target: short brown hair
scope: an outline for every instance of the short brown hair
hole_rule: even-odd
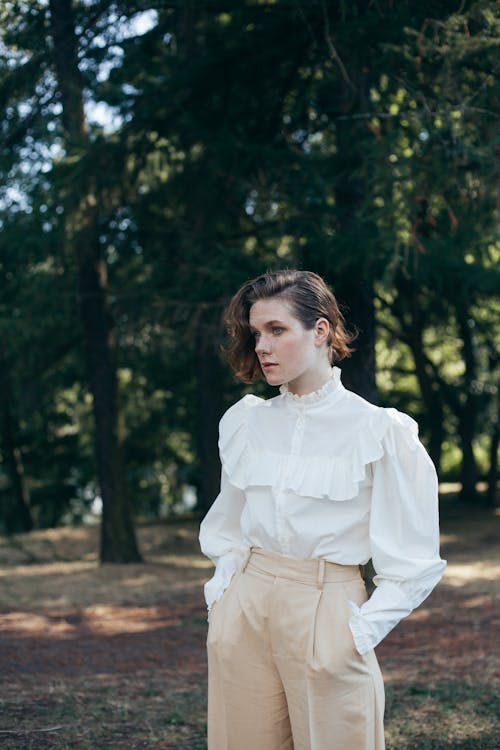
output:
[[[319,318],[324,318],[329,321],[331,328],[328,344],[331,365],[347,356],[354,350],[348,346],[357,335],[346,330],[345,321],[333,294],[323,279],[313,272],[286,269],[267,273],[245,283],[233,297],[225,312],[224,318],[230,339],[228,346],[223,349],[236,376],[244,382],[249,383],[264,378],[255,350],[254,338],[249,325],[250,308],[257,300],[279,297],[289,303],[295,316],[307,330],[311,330]]]

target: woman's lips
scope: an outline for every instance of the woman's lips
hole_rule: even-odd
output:
[[[275,363],[262,363],[262,365],[261,366],[264,371],[268,371],[277,366],[277,364]]]

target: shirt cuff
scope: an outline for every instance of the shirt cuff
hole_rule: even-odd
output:
[[[209,613],[214,603],[220,599],[222,595],[229,585],[234,575],[244,567],[249,555],[249,549],[234,549],[221,556],[218,560],[214,575],[204,586],[204,594]]]
[[[404,587],[385,580],[377,586],[369,599],[360,607],[352,601],[349,602],[352,614],[349,623],[357,649],[361,655],[376,647],[397,624],[413,610],[413,605],[405,593]]]
[[[351,609],[352,615],[349,621],[349,625],[353,638],[356,649],[359,654],[363,655],[374,648],[374,634],[369,630],[369,625],[364,619],[360,612],[359,606],[350,600],[349,605]]]

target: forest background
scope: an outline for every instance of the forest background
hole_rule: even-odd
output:
[[[218,491],[217,423],[225,408],[244,392],[220,359],[224,307],[240,283],[271,268],[296,267],[317,271],[328,280],[360,334],[355,355],[342,365],[346,385],[376,402],[410,412],[443,480],[461,483],[461,502],[478,506],[496,503],[499,443],[500,245],[498,241],[499,8],[495,2],[375,0],[363,2],[284,0],[248,1],[36,0],[0,3],[0,534],[80,522],[102,505],[101,561],[132,562],[141,559],[133,520],[173,516],[195,497],[197,513],[207,509]],[[252,390],[270,395],[263,384]]]

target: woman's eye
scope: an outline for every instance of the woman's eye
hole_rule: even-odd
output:
[[[260,334],[260,333],[255,331],[254,333],[253,331],[253,336],[256,341],[259,338]]]
[[[278,335],[282,333],[283,329],[280,327],[275,327],[272,329],[273,333],[273,334]]]

